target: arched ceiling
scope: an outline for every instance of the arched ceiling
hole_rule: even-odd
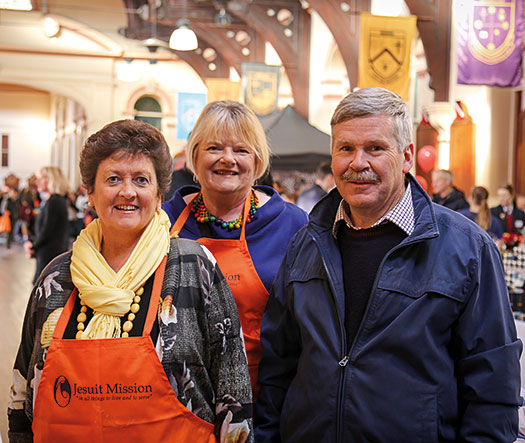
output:
[[[371,0],[182,0],[123,0],[128,12],[128,25],[122,31],[126,37],[141,40],[154,36],[166,42],[181,18],[188,18],[198,38],[199,48],[194,51],[175,51],[179,57],[187,62],[203,78],[228,78],[231,67],[241,74],[242,62],[264,62],[265,42],[271,43],[279,56],[290,81],[295,107],[304,117],[308,116],[308,104],[310,37],[310,11],[315,10],[330,29],[342,55],[351,85],[357,85],[357,68],[359,33],[359,12],[370,10]],[[412,14],[418,16],[418,27],[424,46],[431,79],[431,86],[435,91],[437,100],[447,100],[449,84],[450,14],[451,0],[405,0]]]

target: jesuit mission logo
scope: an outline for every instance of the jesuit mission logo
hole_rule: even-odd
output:
[[[493,65],[502,62],[512,54],[515,48],[515,1],[479,0],[474,2],[469,17],[469,49],[473,57],[486,64]]]
[[[64,408],[68,406],[72,399],[83,401],[106,401],[147,400],[151,398],[153,394],[152,386],[134,383],[125,385],[121,383],[112,383],[87,385],[75,383],[70,383],[65,376],[61,375],[56,378],[53,391],[55,403],[60,407]]]
[[[67,406],[70,402],[71,398],[71,388],[70,384],[68,380],[65,376],[60,376],[55,380],[54,387],[54,398],[57,405],[63,408]]]

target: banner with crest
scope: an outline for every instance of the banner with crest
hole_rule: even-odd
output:
[[[458,69],[457,82],[461,84],[513,87],[520,85],[521,77],[521,56],[523,40],[523,0],[457,0],[455,6],[457,45],[457,65]]]
[[[378,86],[388,89],[398,94],[406,101],[409,97],[410,78],[409,73],[411,48],[416,29],[416,16],[402,17],[393,17],[377,16],[363,12],[361,16],[361,36],[359,48],[358,81],[359,88]]]
[[[263,63],[247,62],[242,64],[242,80],[244,92],[244,96],[245,104],[251,108],[257,115],[262,116],[268,115],[277,110],[280,73],[280,66],[267,65]]]

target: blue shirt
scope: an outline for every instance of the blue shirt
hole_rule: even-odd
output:
[[[269,195],[270,199],[256,211],[255,220],[246,225],[246,239],[249,251],[256,270],[265,287],[269,291],[285,253],[289,242],[298,230],[308,222],[308,214],[292,203],[285,202],[273,188],[265,186],[255,186],[254,188]],[[198,192],[199,188],[192,186],[185,186],[177,191],[169,201],[163,203],[163,209],[168,213],[172,226],[186,206],[183,197],[189,194]],[[199,225],[191,212],[180,233],[180,237],[196,240],[203,237]],[[239,239],[240,229],[229,231],[212,223],[208,223],[211,238],[222,239]]]

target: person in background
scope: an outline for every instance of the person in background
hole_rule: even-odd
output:
[[[324,196],[334,187],[335,183],[330,163],[326,162],[319,163],[316,174],[318,174],[314,184],[311,188],[304,191],[298,196],[296,204],[307,212],[310,212],[317,202]]]
[[[525,212],[525,196],[524,194],[520,194],[516,196],[516,207],[522,211]]]
[[[150,124],[134,120],[121,120],[109,124],[87,139],[80,156],[80,172],[89,197],[90,206],[95,207],[99,217],[81,232],[71,251],[56,258],[46,267],[32,292],[23,326],[22,339],[15,363],[8,414],[10,441],[61,442],[85,441],[110,442],[126,439],[137,442],[243,442],[251,439],[251,391],[239,320],[233,296],[212,255],[196,241],[169,238],[169,217],[160,209],[163,193],[168,189],[172,166],[168,147],[162,134]]]
[[[495,241],[498,240],[502,237],[503,233],[499,220],[492,214],[488,206],[487,202],[489,194],[486,188],[479,186],[473,188],[469,201],[469,209],[464,209],[457,211],[476,223],[483,229],[488,232]]]
[[[74,205],[77,210],[76,217],[74,225],[75,226],[75,230],[72,236],[76,238],[85,226],[85,221],[86,215],[89,210],[89,199],[85,189],[82,185],[77,189],[76,196],[74,201]]]
[[[517,407],[521,406],[519,357],[523,346],[517,337],[499,251],[485,231],[456,213],[433,203],[409,171],[413,166],[412,119],[407,106],[399,96],[383,88],[364,88],[348,95],[339,103],[332,118],[332,168],[337,186],[311,212],[308,225],[294,236],[275,280],[260,329],[263,354],[259,371],[261,390],[256,409],[256,442],[408,442],[469,441],[513,442],[517,438],[518,420]]]
[[[164,201],[170,200],[178,189],[184,186],[189,185],[195,185],[194,177],[192,173],[188,169],[186,165],[184,150],[181,155],[177,156],[173,159],[174,166],[172,174],[170,187],[164,196]]]
[[[453,174],[447,170],[437,170],[432,173],[432,185],[435,192],[432,197],[433,202],[441,205],[453,210],[457,211],[461,209],[467,209],[469,205],[462,191],[453,186]]]
[[[245,105],[231,101],[210,102],[202,112],[189,138],[186,152],[188,168],[193,172],[201,188],[190,186],[179,189],[172,199],[162,204],[173,225],[172,234],[198,240],[213,253],[235,296],[245,341],[251,380],[255,400],[258,392],[257,374],[261,351],[259,338],[261,321],[268,294],[289,241],[293,236],[307,221],[307,214],[296,206],[285,202],[274,189],[266,186],[254,186],[255,180],[263,175],[268,168],[270,152],[261,123],[254,113]]]
[[[24,242],[24,248],[29,258],[36,258],[36,272],[33,280],[34,284],[45,266],[56,256],[68,250],[69,246],[69,227],[67,194],[69,186],[66,178],[57,166],[46,166],[36,173],[38,191],[45,201],[40,205],[38,214],[35,220],[35,232],[34,239]]]
[[[498,219],[504,233],[521,233],[525,225],[525,212],[521,210],[515,205],[514,196],[514,189],[512,185],[509,184],[498,187],[497,193],[500,204],[497,206],[491,209],[492,214]]]
[[[0,215],[4,214],[7,209],[9,212],[9,217],[11,226],[11,230],[7,234],[7,249],[10,249],[14,238],[15,233],[15,229],[17,225],[18,214],[18,210],[17,193],[16,189],[9,187],[4,195],[0,200]]]
[[[22,196],[19,201],[18,223],[20,230],[21,238],[23,242],[29,241],[29,227],[32,221],[33,217],[33,209],[30,202],[26,196]]]

